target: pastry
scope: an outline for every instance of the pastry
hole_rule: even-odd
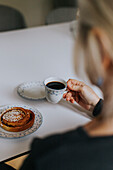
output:
[[[17,132],[22,131],[29,128],[33,125],[35,117],[34,113],[30,110],[19,107],[13,107],[13,108],[5,110],[1,115],[0,118],[0,124],[2,128],[8,131],[15,132]]]

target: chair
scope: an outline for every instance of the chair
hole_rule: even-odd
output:
[[[63,8],[59,8],[54,10],[48,15],[46,19],[46,23],[47,25],[50,24],[54,24],[59,23],[72,21],[76,19],[76,16],[77,8],[69,7],[65,7]]]
[[[21,13],[17,10],[13,8],[7,6],[1,5],[0,6],[0,32],[13,30],[25,28],[26,26],[24,18]]]
[[[76,9],[77,5],[78,7],[77,0],[53,0],[53,4],[54,8],[68,7],[75,7]]]
[[[47,16],[46,20],[46,24],[53,24],[58,23],[67,22],[75,20],[76,16],[76,10],[78,5],[77,4],[77,0],[54,0],[53,3],[54,10],[50,12],[51,13]]]

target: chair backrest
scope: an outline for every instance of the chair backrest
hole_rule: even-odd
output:
[[[77,0],[53,0],[54,6],[55,8],[64,7],[77,7]]]
[[[54,10],[50,13],[49,14],[46,18],[46,23],[47,25],[52,24],[54,24],[59,23],[72,21],[76,19],[76,14],[77,8],[69,7],[68,8],[66,7],[62,8],[59,8]]]
[[[6,6],[0,5],[0,32],[4,31],[8,31],[12,30],[25,28],[26,26],[24,18],[21,13],[17,10],[13,8]]]

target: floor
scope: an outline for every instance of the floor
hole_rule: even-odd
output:
[[[25,156],[22,156],[13,160],[12,160],[8,162],[5,163],[13,167],[17,170],[19,170],[20,167],[22,163],[28,155],[23,155]]]

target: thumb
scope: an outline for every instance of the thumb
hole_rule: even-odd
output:
[[[81,92],[81,86],[78,82],[77,80],[70,79],[69,81],[68,79],[67,85],[68,89],[74,91]]]

